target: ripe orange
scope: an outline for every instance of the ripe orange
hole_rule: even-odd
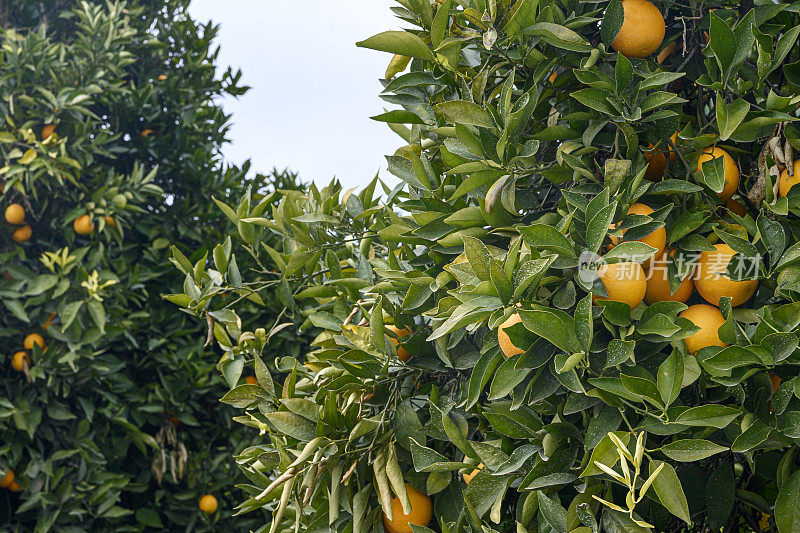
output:
[[[151,129],[147,128],[148,129],[144,129],[140,134],[141,137],[144,138],[154,133],[155,132]]]
[[[690,297],[694,289],[694,283],[691,272],[683,279],[679,287],[672,294],[669,282],[667,259],[668,252],[670,257],[674,257],[675,249],[661,254],[655,257],[648,274],[646,290],[644,301],[649,305],[662,301],[675,301],[683,303]]]
[[[701,171],[704,162],[722,157],[724,160],[724,174],[725,184],[722,192],[716,193],[719,198],[726,201],[730,199],[738,189],[740,173],[735,161],[724,149],[717,147],[710,147],[705,149],[699,157],[696,170]]]
[[[206,514],[210,515],[216,512],[218,508],[218,502],[216,498],[212,495],[206,494],[200,498],[198,505],[199,509]]]
[[[116,222],[114,218],[110,216],[107,215],[103,215],[105,216],[103,217],[107,225],[108,225],[112,227],[116,227]]]
[[[257,385],[258,383],[257,379],[255,376],[249,375],[245,377],[245,382],[248,384],[253,385]]]
[[[666,229],[662,226],[644,237],[637,239],[638,242],[644,243],[656,248],[653,256],[644,263],[648,265],[652,262],[652,257],[657,257],[663,252],[666,245]],[[655,211],[645,204],[635,203],[628,209],[627,214],[640,215],[650,215]],[[610,238],[612,242],[612,247],[618,245],[621,240],[617,237],[612,235]],[[612,224],[609,229],[615,229],[617,224]],[[623,239],[625,232],[628,230],[623,230]]]
[[[163,74],[162,74],[158,76],[158,80],[161,81],[163,81],[167,79],[167,75]]]
[[[383,519],[384,524],[389,533],[413,533],[410,524],[422,526],[427,526],[431,519],[433,512],[433,508],[431,500],[429,496],[415,488],[412,484],[406,483],[405,486],[411,505],[411,512],[407,515],[403,514],[403,509],[399,499],[395,497],[391,501],[393,520],[390,521],[384,513]]]
[[[12,492],[20,492],[21,490],[21,486],[15,481],[14,481],[9,485],[8,490]]]
[[[667,154],[669,154],[670,161],[674,162],[676,158],[676,152],[672,149],[672,145],[677,143],[677,131],[670,138],[671,144],[662,141],[661,145],[657,148],[652,143],[648,143],[648,150],[643,152],[644,157],[648,164],[645,174],[645,178],[651,181],[660,181],[663,176],[667,166]]]
[[[55,130],[55,125],[51,124],[48,124],[43,127],[41,131],[41,140],[45,140],[53,134]]]
[[[484,468],[484,464],[483,463],[479,463],[475,469],[471,472],[462,474],[463,481],[467,484],[469,484],[472,479]]]
[[[697,272],[695,278],[695,286],[702,297],[711,304],[718,306],[720,298],[728,296],[732,299],[732,306],[740,305],[749,299],[754,293],[758,284],[758,280],[749,280],[735,281],[727,276],[727,267],[731,258],[737,253],[725,243],[715,245],[715,251],[705,251],[701,253],[697,265]]]
[[[25,217],[25,212],[24,207],[17,203],[11,203],[6,209],[4,214],[6,222],[13,225],[20,225],[24,223]]]
[[[784,197],[788,195],[790,189],[795,185],[800,182],[800,159],[794,161],[793,166],[793,176],[789,176],[787,170],[783,170],[779,178],[778,184],[779,194],[780,197]]]
[[[508,334],[504,330],[508,327],[521,322],[521,318],[518,313],[514,313],[498,327],[498,339],[501,350],[506,357],[511,357],[525,352],[513,344]]]
[[[13,470],[9,468],[7,473],[0,480],[0,488],[7,488],[14,481],[15,477]]]
[[[782,381],[780,377],[773,373],[770,373],[769,376],[771,382],[773,394],[777,391]]]
[[[75,232],[80,235],[87,235],[91,234],[94,229],[94,224],[93,224],[89,215],[85,213],[85,215],[80,216],[73,221],[73,227]]]
[[[652,54],[660,47],[665,35],[665,22],[661,13],[655,5],[646,0],[622,0],[624,15],[624,22],[612,45],[617,52],[629,58],[644,58]]]
[[[400,345],[400,339],[411,334],[411,331],[407,328],[399,328],[394,325],[386,325],[385,328],[395,334],[397,338],[389,336],[397,349],[397,355],[401,361],[405,362],[412,356],[404,347]]]
[[[38,345],[43,352],[46,346],[44,340],[42,336],[36,333],[31,333],[25,337],[24,342],[24,346],[27,351],[33,349],[34,344]]]
[[[25,225],[15,229],[11,235],[12,240],[18,243],[22,243],[27,241],[31,238],[32,234],[32,230],[29,225]]]
[[[646,276],[641,264],[637,262],[622,262],[624,263],[602,264],[596,273],[603,284],[608,295],[607,297],[593,295],[593,301],[604,300],[616,301],[627,304],[632,309],[639,305],[645,296],[647,284]]]
[[[718,308],[714,306],[706,304],[697,304],[691,306],[680,314],[679,316],[687,319],[701,329],[689,337],[684,340],[688,351],[693,354],[699,350],[706,347],[713,346],[725,347],[728,345],[720,340],[718,329],[724,324],[725,320]]]
[[[741,217],[745,217],[748,213],[747,209],[743,203],[737,200],[729,199],[726,203],[725,207],[730,211],[737,215]]]
[[[31,362],[30,358],[25,351],[18,351],[13,355],[11,365],[13,370],[20,372],[24,371],[24,366],[26,362],[30,366]]]

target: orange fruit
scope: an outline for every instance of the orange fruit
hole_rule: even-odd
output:
[[[7,488],[14,481],[15,477],[13,470],[9,468],[7,473],[0,480],[0,488]]]
[[[75,232],[80,235],[87,235],[91,234],[94,229],[94,224],[93,224],[89,215],[85,214],[80,216],[73,221],[73,227]]]
[[[206,494],[200,498],[198,505],[199,509],[206,514],[210,515],[216,512],[218,508],[218,502],[216,498],[212,495]]]
[[[140,135],[143,139],[144,138],[154,133],[155,132],[151,129],[147,128],[148,129],[143,130]]]
[[[691,272],[683,279],[679,287],[672,294],[669,282],[667,259],[668,252],[670,257],[674,257],[675,249],[661,254],[655,257],[648,274],[645,297],[644,301],[649,305],[662,301],[669,301],[686,302],[694,290],[694,283]]]
[[[390,521],[384,513],[383,517],[383,521],[386,528],[389,533],[413,533],[410,524],[422,526],[427,526],[431,519],[433,514],[433,508],[431,500],[429,496],[415,488],[412,484],[406,483],[405,486],[411,505],[411,510],[408,515],[404,514],[402,506],[399,499],[395,497],[391,501],[393,520]]]
[[[399,328],[394,325],[386,325],[385,328],[395,334],[397,338],[389,336],[397,349],[397,355],[401,361],[405,362],[412,356],[404,347],[400,345],[400,339],[411,334],[410,330],[406,328]]]
[[[701,171],[704,162],[713,160],[722,157],[724,160],[724,174],[725,184],[722,192],[716,193],[719,198],[726,201],[730,199],[738,189],[740,173],[735,161],[724,149],[717,147],[710,147],[705,149],[698,159],[696,170]]]
[[[769,376],[771,382],[773,394],[777,391],[782,381],[780,377],[773,373],[770,373]]]
[[[513,344],[509,336],[504,330],[508,327],[521,322],[521,318],[518,313],[514,313],[498,327],[498,339],[501,350],[506,357],[510,357],[524,353],[524,351]]]
[[[51,124],[48,124],[43,127],[41,131],[41,140],[45,140],[53,134],[55,130],[55,125]]]
[[[9,485],[8,490],[12,492],[20,492],[21,490],[21,486],[15,481],[14,481]]]
[[[790,189],[795,185],[800,182],[800,159],[793,161],[793,176],[789,176],[787,170],[784,169],[780,175],[778,182],[779,196],[784,197],[788,195]]]
[[[112,227],[116,227],[116,222],[114,218],[110,216],[107,215],[103,215],[105,216],[103,217],[107,225],[108,225]]]
[[[161,81],[163,81],[167,79],[167,75],[163,74],[162,74],[158,76],[158,80]]]
[[[645,243],[657,249],[651,258],[646,261],[646,265],[649,265],[652,260],[652,257],[656,257],[662,253],[666,245],[666,229],[662,226],[644,237],[637,239],[638,242]],[[655,211],[645,204],[635,203],[627,211],[628,215],[650,215]],[[618,237],[611,235],[612,247],[618,245],[620,241]],[[612,224],[609,229],[615,229],[617,224]],[[626,231],[628,230],[623,230],[623,238]]]
[[[695,286],[702,297],[711,304],[719,306],[720,297],[731,297],[732,306],[740,305],[749,299],[754,293],[758,285],[758,280],[749,280],[735,281],[727,276],[727,267],[731,259],[736,253],[731,247],[723,243],[715,245],[715,251],[705,251],[701,253],[697,265],[697,270],[695,278]]]
[[[25,351],[18,351],[13,355],[11,365],[13,370],[20,372],[24,371],[24,366],[26,362],[30,366],[31,362],[30,358]]]
[[[696,304],[683,311],[679,316],[687,319],[701,329],[689,337],[685,339],[686,349],[692,354],[705,347],[714,346],[725,347],[728,345],[720,340],[718,329],[726,322],[718,308],[714,306],[706,304]]]
[[[730,199],[726,202],[725,206],[728,210],[741,217],[745,217],[748,213],[747,209],[743,203],[738,200]]]
[[[660,47],[665,35],[665,22],[661,13],[655,5],[646,0],[622,0],[624,15],[624,22],[618,34],[612,43],[612,47],[621,54],[629,58],[644,58],[651,55]]]
[[[4,214],[6,222],[12,225],[20,225],[24,223],[25,217],[25,211],[22,205],[15,203],[11,203],[6,209]]]
[[[639,305],[645,296],[647,284],[646,276],[641,264],[637,262],[621,262],[623,263],[604,264],[598,269],[597,274],[602,283],[608,295],[607,297],[593,295],[593,301],[615,301],[627,304],[632,309]]]
[[[245,382],[248,384],[253,385],[257,385],[258,383],[257,379],[255,376],[249,375],[245,377]]]
[[[660,181],[663,176],[667,166],[667,152],[669,155],[670,161],[674,162],[676,158],[676,152],[672,149],[672,145],[676,145],[678,132],[675,132],[670,138],[671,144],[662,142],[658,149],[652,143],[648,143],[648,150],[643,152],[644,157],[648,164],[645,174],[645,178],[651,181]]]
[[[14,230],[11,235],[12,240],[18,243],[22,243],[27,241],[31,238],[32,234],[32,228],[28,225],[24,225]]]
[[[25,337],[24,342],[24,346],[26,350],[32,350],[34,345],[38,345],[43,352],[46,346],[44,340],[42,336],[36,333],[31,333]]]
[[[484,464],[483,463],[479,463],[477,467],[471,472],[462,474],[463,481],[467,484],[469,484],[472,479],[484,468]]]

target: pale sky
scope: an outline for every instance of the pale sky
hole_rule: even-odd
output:
[[[385,171],[385,158],[404,142],[384,124],[368,119],[390,106],[378,98],[380,82],[391,55],[355,47],[355,42],[387,29],[401,29],[401,22],[388,9],[397,4],[389,0],[200,0],[194,0],[189,9],[194,18],[204,22],[210,19],[222,26],[216,43],[221,45],[220,68],[229,65],[243,69],[243,83],[253,88],[243,97],[223,101],[226,112],[233,114],[232,141],[224,150],[226,158],[235,164],[251,158],[255,170],[264,172],[287,167],[298,172],[303,180],[325,185],[336,175],[347,188],[366,184],[379,170],[382,178],[395,184],[395,179]]]

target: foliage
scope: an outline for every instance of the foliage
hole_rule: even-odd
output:
[[[234,387],[221,400],[243,410],[237,419],[270,437],[236,456],[251,482],[242,510],[274,509],[273,529],[367,531],[391,511],[391,495],[405,499],[404,479],[433,496],[435,521],[427,526],[443,531],[625,532],[798,530],[798,447],[800,433],[798,213],[797,190],[779,198],[773,185],[800,142],[796,121],[800,92],[797,6],[783,3],[655,2],[666,21],[666,38],[654,57],[630,60],[610,47],[626,21],[622,2],[450,0],[400,0],[394,11],[412,30],[383,32],[358,44],[394,54],[381,97],[398,108],[378,116],[408,143],[386,159],[400,185],[380,191],[377,179],[356,194],[334,183],[320,190],[247,195],[235,206],[221,206],[237,226],[247,254],[234,253],[229,240],[215,252],[213,265],[184,265],[186,308],[213,316],[224,368],[254,367],[259,384]],[[689,354],[683,341],[700,329],[680,313],[702,299],[696,292],[687,303],[662,301],[634,306],[606,299],[606,285],[592,274],[600,263],[646,261],[658,249],[637,240],[663,230],[668,245],[693,256],[723,242],[737,253],[726,274],[740,281],[740,258],[755,261],[758,291],[741,306],[732,307],[730,294],[717,301],[725,324],[709,332],[719,343]],[[216,297],[227,290],[251,299],[276,292],[290,320],[269,330],[241,328],[247,312]],[[282,327],[314,330],[317,336],[301,359],[271,349],[272,333]],[[260,262],[258,277],[232,277],[227,265],[244,254]],[[498,327],[517,312],[522,320],[504,330],[521,353],[507,357],[498,344]],[[669,260],[669,281],[675,290],[697,257],[686,263]],[[721,157],[698,163],[702,150],[722,146],[733,158],[734,168]],[[668,178],[643,176],[660,155]],[[731,204],[722,192],[736,173],[739,194]],[[633,203],[646,203],[653,213],[625,215]],[[264,361],[274,357],[280,376],[271,376]],[[263,242],[272,233],[282,238],[278,248]],[[398,344],[412,355],[405,363],[398,358]],[[467,485],[460,475],[479,470]]]
[[[254,431],[231,423],[231,414],[213,399],[228,389],[204,353],[204,326],[183,315],[161,297],[178,278],[169,260],[169,241],[196,250],[196,260],[230,228],[208,196],[240,198],[248,168],[223,167],[220,148],[226,140],[229,121],[216,99],[245,92],[238,71],[216,72],[215,26],[200,26],[186,14],[187,1],[119,2],[27,2],[2,2],[2,45],[0,65],[0,140],[2,196],[0,210],[15,202],[23,206],[33,237],[20,244],[10,238],[15,226],[4,223],[0,231],[0,344],[4,349],[0,395],[0,472],[12,467],[21,492],[0,491],[0,529],[7,531],[143,531],[147,526],[181,530],[248,529],[265,519],[262,515],[234,523],[229,520],[234,501],[228,491],[241,476],[229,453],[252,442]],[[46,347],[29,350],[30,365],[18,372],[11,368],[12,353],[23,349],[23,340],[31,332],[43,335]],[[253,178],[255,186],[297,187],[296,177],[288,172]],[[220,511],[208,518],[197,509],[198,498],[208,491],[220,499]],[[88,213],[95,227],[89,236],[77,235],[72,220]],[[274,299],[265,300],[252,319],[267,320],[278,312]],[[286,352],[291,353],[294,334],[285,332]]]

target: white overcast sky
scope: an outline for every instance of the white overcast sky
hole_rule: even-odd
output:
[[[217,42],[221,46],[220,67],[234,66],[242,69],[244,83],[253,89],[238,99],[227,98],[224,102],[225,111],[233,114],[232,143],[224,149],[226,158],[235,164],[251,158],[254,170],[265,172],[286,167],[298,172],[303,180],[325,185],[336,175],[346,188],[367,184],[379,170],[382,178],[395,183],[386,170],[384,155],[390,154],[404,142],[384,124],[368,119],[389,106],[377,97],[381,87],[379,82],[390,59],[389,54],[355,47],[355,42],[388,29],[400,29],[401,23],[388,9],[397,3],[387,0],[193,0],[190,13],[200,21],[212,20],[222,26]]]

